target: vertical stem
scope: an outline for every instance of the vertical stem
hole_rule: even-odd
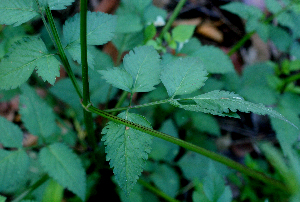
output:
[[[180,0],[173,12],[167,23],[164,27],[162,31],[159,36],[160,39],[162,39],[167,31],[169,30],[172,25],[172,24],[178,15],[184,4],[185,4],[186,0]]]
[[[48,21],[49,21],[50,26],[57,48],[59,52],[59,56],[68,74],[79,97],[82,99],[82,95],[81,90],[73,72],[66,56],[60,40],[59,35],[56,28],[52,14],[49,8],[49,6],[48,5],[45,9]]]
[[[87,29],[87,0],[81,0],[80,3],[80,32],[81,54],[82,75],[83,89],[83,96],[82,103],[85,107],[86,106],[90,103],[89,84],[87,56],[87,35],[86,37]],[[89,142],[92,146],[95,151],[97,147],[96,137],[95,139],[94,132],[94,128],[92,114],[84,109],[84,121],[86,128],[87,133]]]
[[[257,32],[253,31],[248,33],[237,43],[237,44],[233,46],[227,54],[229,56],[230,56],[242,47],[245,43],[246,42],[250,39],[253,34]]]

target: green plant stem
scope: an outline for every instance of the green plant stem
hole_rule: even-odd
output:
[[[120,98],[115,106],[115,108],[118,108],[123,104],[127,97],[128,93],[127,91],[123,91],[123,92]],[[120,110],[114,110],[110,112],[113,112],[112,115],[116,115],[117,111],[121,111],[124,109]],[[125,110],[128,108],[126,107],[124,110]]]
[[[160,39],[162,40],[165,34],[170,28],[172,25],[172,24],[178,15],[180,11],[184,5],[186,1],[187,0],[180,0],[173,12],[167,23],[162,30],[159,36],[159,40]]]
[[[71,68],[68,60],[66,56],[60,40],[59,35],[56,28],[52,14],[49,8],[49,6],[48,5],[45,9],[48,21],[49,21],[50,27],[56,44],[59,54],[59,56],[67,72],[67,73],[70,78],[77,93],[81,100],[83,98],[82,93],[78,83],[73,72]]]
[[[229,56],[230,56],[241,48],[245,43],[246,42],[250,39],[253,34],[257,32],[253,31],[248,33],[237,43],[237,44],[233,46],[227,54]]]
[[[172,202],[181,202],[171,197],[165,193],[153,186],[145,181],[141,179],[139,179],[138,182],[139,183],[152,192],[156,195],[162,198],[167,201]]]
[[[33,191],[44,183],[49,179],[49,176],[48,175],[44,175],[36,182],[23,192],[17,197],[13,200],[11,201],[14,202],[18,202],[25,198],[26,196],[30,195]]]
[[[165,103],[167,103],[172,99],[164,99],[166,100],[162,100],[153,102],[140,105],[125,107],[119,108],[107,109],[102,111],[108,112],[114,112],[121,111],[129,109],[134,109],[146,107],[151,106],[157,105]],[[113,113],[111,114],[115,115]],[[175,100],[177,100],[176,98]]]
[[[81,55],[82,76],[83,88],[83,93],[82,104],[85,106],[89,104],[90,103],[89,84],[88,70],[87,53],[87,0],[80,0],[80,33]],[[94,152],[97,148],[97,142],[95,137],[93,120],[92,115],[91,113],[85,110],[84,111],[84,121],[86,128],[88,138],[89,142],[94,150]]]
[[[240,172],[261,181],[267,184],[285,191],[288,192],[287,187],[281,182],[271,178],[267,176],[260,172],[254,170],[236,162],[226,157],[210,151],[182,140],[174,137],[152,129],[143,126],[112,115],[108,113],[98,109],[91,105],[84,108],[89,111],[97,114],[112,121],[116,122],[151,135],[162,139],[180,146],[184,148],[195,152],[205,156],[209,158],[219,162]]]

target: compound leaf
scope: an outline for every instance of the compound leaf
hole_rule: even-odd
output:
[[[199,57],[203,63],[205,67],[206,70],[210,73],[225,73],[234,72],[234,67],[229,57],[220,49],[213,46],[201,46],[198,50],[192,54],[192,56]]]
[[[128,194],[131,190],[135,184],[144,167],[149,154],[151,149],[150,145],[152,141],[152,137],[149,135],[140,131],[127,127],[121,124],[110,121],[102,131],[104,135],[102,139],[106,146],[107,160],[110,161],[110,166],[113,167],[113,172],[114,172],[116,181],[125,193]],[[140,124],[147,127],[151,127],[148,121],[143,117],[139,115],[124,112],[120,114],[119,113],[118,117]]]
[[[37,8],[36,3],[34,0],[1,0],[0,9],[0,24],[2,24],[18,26],[30,20],[38,15]]]
[[[0,88],[5,89],[15,88],[19,86],[26,81],[30,76],[35,68],[37,69],[37,73],[42,77],[44,81],[48,81],[49,83],[53,85],[57,76],[59,76],[59,67],[60,63],[54,56],[48,52],[45,45],[41,39],[37,37],[26,37],[16,43],[12,48],[9,55],[2,60],[0,64]]]
[[[40,152],[39,157],[39,161],[45,171],[55,180],[64,187],[65,187],[80,197],[84,202],[86,193],[86,175],[81,162],[78,156],[73,153],[66,145],[60,143],[56,143],[49,146],[43,148]]]
[[[0,143],[5,147],[22,147],[23,134],[20,128],[16,125],[9,121],[3,117],[0,117]]]
[[[114,67],[116,68],[112,68],[105,70],[100,70],[99,73],[101,73],[104,79],[109,83],[115,87],[126,91],[131,93],[131,89],[133,84],[133,79],[130,74],[120,67]]]
[[[126,55],[123,60],[125,70],[131,75],[134,81],[132,88],[132,92],[147,92],[151,91],[155,89],[153,86],[160,83],[160,74],[161,72],[159,55],[155,49],[151,46],[143,46],[135,48]]]
[[[29,166],[29,158],[24,150],[10,151],[2,150],[1,148],[0,153],[0,177],[1,181],[0,186],[0,192],[17,186],[26,176]]]
[[[181,58],[172,61],[164,66],[161,74],[161,78],[162,82],[166,88],[169,96],[173,97],[177,95],[189,94],[197,90],[204,85],[207,78],[207,73],[202,64],[197,58],[192,58],[186,57],[188,58]]]
[[[24,85],[21,87],[22,93],[20,97],[20,113],[25,126],[33,135],[39,136],[43,138],[45,138],[51,135],[55,132],[56,128],[55,117],[54,113],[51,107],[46,104],[35,92],[35,91],[28,86]]]
[[[290,123],[286,118],[276,111],[270,108],[265,107],[263,104],[257,104],[246,101],[238,95],[231,92],[215,90],[201,95],[196,96],[192,98],[187,99],[193,101],[197,104],[188,104],[184,105],[179,102],[175,100],[171,101],[171,104],[184,109],[192,111],[200,111],[205,113],[209,113],[215,115],[224,116],[228,116],[237,118],[240,117],[236,113],[238,110],[247,113],[252,112],[256,114],[263,115],[268,115],[272,117],[280,119]],[[182,100],[187,100],[186,98]]]

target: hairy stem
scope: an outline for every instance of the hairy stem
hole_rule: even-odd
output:
[[[82,104],[85,106],[89,104],[90,103],[89,84],[87,56],[87,0],[80,0],[80,33],[81,55],[82,74],[83,90],[83,95]],[[87,133],[89,142],[92,146],[92,147],[95,151],[97,148],[97,142],[94,133],[94,128],[92,114],[84,109],[84,121],[86,128]]]
[[[167,23],[162,30],[159,36],[159,39],[163,39],[164,36],[167,31],[171,28],[172,24],[178,15],[184,5],[186,1],[187,0],[180,0],[173,12],[169,19]]]
[[[261,181],[267,184],[285,191],[288,192],[287,187],[281,182],[277,180],[271,178],[260,172],[254,170],[250,168],[236,162],[226,157],[210,151],[190,143],[174,137],[158,131],[152,129],[126,120],[112,115],[108,113],[98,109],[90,105],[84,108],[89,111],[97,114],[112,121],[116,122],[151,135],[162,139],[180,146],[184,148],[195,152],[205,156],[209,158],[219,162],[240,172]]]
[[[165,193],[153,186],[147,182],[141,179],[139,179],[138,182],[139,183],[152,192],[156,195],[162,198],[166,201],[173,202],[179,202],[179,201],[171,197]]]
[[[68,75],[70,78],[77,93],[80,99],[82,99],[82,93],[78,83],[73,72],[71,68],[68,60],[66,56],[60,40],[59,35],[56,28],[52,14],[49,8],[49,6],[48,5],[45,9],[48,21],[49,21],[50,27],[59,53],[59,56],[66,70]]]

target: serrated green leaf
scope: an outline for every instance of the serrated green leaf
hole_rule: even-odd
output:
[[[62,10],[68,8],[66,7],[70,5],[76,0],[39,0],[40,4],[43,6],[49,5],[50,10]]]
[[[173,198],[175,198],[178,193],[180,186],[180,180],[178,175],[173,168],[165,164],[159,164],[161,165],[157,165],[156,169],[155,169],[153,174],[150,175],[150,178],[159,189],[169,196]]]
[[[204,132],[206,132],[213,135],[217,136],[221,136],[221,133],[219,125],[216,119],[212,116],[207,114],[201,113],[193,113],[191,117],[192,117],[193,126],[198,130]]]
[[[37,73],[42,77],[44,81],[48,81],[49,83],[53,85],[57,76],[59,76],[59,67],[60,63],[54,56],[48,52],[45,45],[41,39],[37,37],[27,37],[19,41],[12,47],[11,52],[8,56],[3,59],[0,64],[0,88],[5,89],[15,88],[19,86],[26,81],[30,76],[35,68],[37,69]]]
[[[112,39],[114,35],[116,24],[116,16],[111,15],[99,12],[88,12],[87,15],[87,44],[90,45],[102,45],[106,43]],[[67,20],[63,27],[63,34],[65,38],[67,44],[77,43],[78,45],[80,42],[80,13],[78,13],[71,18]]]
[[[118,16],[117,21],[116,32],[121,33],[125,33],[138,32],[142,30],[143,28],[142,22],[140,16],[136,15],[138,14],[130,13],[126,13],[126,14]]]
[[[198,50],[193,53],[192,56],[197,57],[199,57],[203,63],[206,70],[210,73],[225,73],[234,72],[234,67],[229,57],[220,49],[216,47],[212,46],[201,46]]]
[[[2,24],[18,26],[30,20],[38,15],[39,15],[35,0],[13,0],[15,1],[7,0],[1,0],[0,9],[0,24]]]
[[[196,26],[192,25],[179,25],[175,27],[172,31],[172,36],[175,41],[180,42],[184,42],[190,39],[192,36],[194,32]]]
[[[276,13],[280,11],[282,9],[280,3],[276,0],[266,0],[265,3],[268,10],[272,13]]]
[[[69,52],[72,57],[73,60],[79,62],[77,63],[81,64],[81,48],[80,44],[76,43],[73,43],[69,45],[64,49],[67,50]],[[94,55],[93,55],[91,50],[92,48],[91,46],[87,46],[87,61],[90,68],[94,69]]]
[[[161,75],[161,80],[167,90],[169,97],[173,97],[177,95],[189,94],[197,90],[204,85],[207,78],[207,73],[203,66],[202,62],[195,58],[179,58],[179,59],[172,61],[164,66]]]
[[[270,35],[270,41],[271,39],[279,50],[284,52],[287,51],[292,42],[292,38],[288,32],[281,28],[280,27],[270,26],[270,33],[273,33],[271,34]]]
[[[72,152],[73,151],[63,144],[59,143],[56,143],[49,146],[43,148],[40,152],[39,157],[39,161],[43,168],[48,174],[51,177],[64,187],[65,187],[80,197],[84,202],[86,193],[86,175],[81,162],[78,156]]]
[[[143,15],[144,24],[149,24],[154,23],[155,26],[163,26],[165,24],[165,20],[167,17],[167,11],[161,8],[159,8],[155,6],[152,4],[151,4],[144,10]]]
[[[232,116],[237,118],[238,116],[235,112],[239,111],[247,113],[252,112],[256,114],[263,115],[268,115],[275,118],[282,120],[294,125],[290,122],[283,116],[279,113],[271,108],[267,108],[262,104],[256,104],[246,101],[238,95],[231,92],[215,90],[215,91],[210,92],[196,96],[192,98],[187,98],[193,100],[196,104],[192,104],[184,105],[180,104],[177,100],[174,104],[181,108],[192,111],[200,111],[205,113],[209,113],[214,115],[225,116]]]
[[[224,5],[220,7],[222,9],[232,13],[239,16],[240,17],[244,19],[248,20],[251,18],[259,19],[260,18],[263,16],[263,12],[258,8],[254,6],[250,6],[240,2],[231,2],[229,3]]]
[[[133,83],[133,79],[129,73],[125,71],[122,67],[115,67],[105,70],[97,71],[104,77],[102,78],[115,87],[126,91],[129,92],[131,92],[132,87]]]
[[[146,7],[150,5],[151,4],[151,0],[123,0],[122,2],[123,4],[123,6],[127,7],[125,8],[130,8],[131,10],[135,10],[140,14],[142,14]]]
[[[21,87],[22,93],[20,97],[20,113],[22,117],[22,120],[25,126],[29,131],[31,133],[42,138],[45,138],[50,136],[56,131],[55,115],[51,107],[46,104],[35,92],[35,91],[28,86],[24,85]]]
[[[175,158],[179,151],[179,146],[169,142],[163,140],[159,138],[155,137],[153,140],[152,149],[151,154],[150,152],[149,157],[153,159],[158,161],[161,160],[165,161],[170,162]],[[175,125],[171,119],[167,119],[162,125],[159,131],[177,138],[179,137],[177,130],[175,126]]]
[[[22,147],[23,134],[20,128],[16,125],[9,121],[3,117],[0,117],[0,143],[5,147],[15,147],[17,148]]]
[[[160,74],[161,70],[160,65],[160,58],[158,53],[153,47],[149,46],[143,46],[132,49],[134,50],[131,51],[124,57],[123,62],[125,70],[131,75],[134,81],[132,88],[132,93],[137,92],[148,92],[154,90],[154,85],[160,84]]]
[[[201,48],[201,43],[198,39],[193,37],[194,38],[192,38],[186,43],[185,43],[180,51],[180,53],[186,54],[186,55],[190,56],[199,49]]]
[[[0,186],[0,192],[4,191],[9,188],[17,186],[26,176],[29,166],[29,158],[24,150],[12,151],[8,151],[0,149],[0,177],[1,181]]]
[[[147,134],[114,122],[110,121],[107,125],[102,131],[104,135],[102,140],[106,146],[107,160],[110,161],[110,165],[113,169],[115,176],[116,181],[125,193],[128,195],[135,184],[145,165],[145,161],[146,161],[150,152],[151,148],[152,137]],[[119,113],[118,117],[140,124],[147,127],[151,127],[148,121],[143,117],[139,115],[124,112],[120,114]]]

